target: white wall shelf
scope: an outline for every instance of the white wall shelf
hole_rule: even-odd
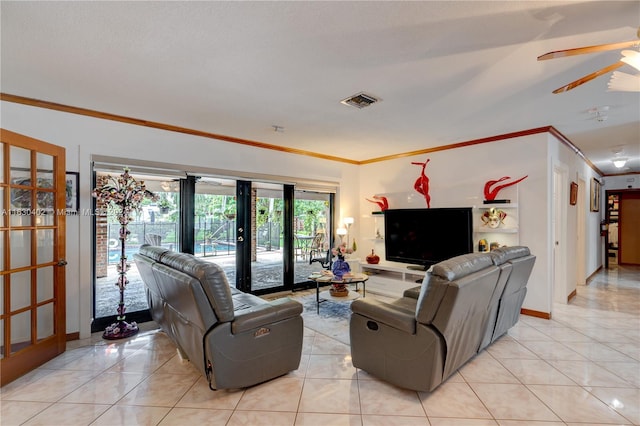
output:
[[[520,231],[516,228],[490,228],[486,227],[488,228],[476,228],[475,227],[474,232],[479,233],[497,233],[514,234],[519,232]]]
[[[479,243],[483,238],[487,243],[485,251],[489,251],[491,243],[496,243],[500,246],[513,246],[519,244],[519,207],[517,202],[509,203],[491,203],[479,205],[473,207],[474,235],[474,251],[479,251]],[[501,210],[507,215],[497,228],[492,228],[483,222],[482,215],[491,209]],[[516,188],[509,188],[515,192],[515,198],[518,199],[518,188],[516,184]]]
[[[426,271],[410,269],[411,265],[398,263],[384,262],[377,264],[370,264],[364,263],[360,264],[361,270],[369,276],[367,283],[367,292],[370,292],[390,297],[398,298],[402,296],[405,290],[420,285],[426,274]]]

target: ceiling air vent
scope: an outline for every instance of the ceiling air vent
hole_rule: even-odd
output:
[[[343,104],[355,107],[361,109],[367,107],[381,100],[371,95],[361,92],[357,94],[343,100],[340,102]]]

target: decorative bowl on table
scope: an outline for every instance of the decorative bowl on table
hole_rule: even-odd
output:
[[[344,282],[333,282],[329,291],[331,296],[336,297],[347,297],[349,293],[347,286]]]

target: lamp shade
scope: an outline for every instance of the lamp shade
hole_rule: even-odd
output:
[[[348,225],[352,225],[354,222],[354,218],[352,217],[345,217],[344,220],[344,224]]]
[[[343,227],[339,227],[341,228],[337,228],[336,232],[338,236],[343,236],[347,234],[347,229]]]

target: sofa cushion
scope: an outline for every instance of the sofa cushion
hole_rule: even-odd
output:
[[[170,250],[162,247],[147,245],[149,244],[144,244],[140,247],[139,252],[140,254],[149,258],[155,261],[159,261],[164,254]]]
[[[499,266],[513,259],[530,255],[530,251],[528,247],[522,246],[512,246],[510,247],[501,247],[490,252],[492,258],[495,265]]]
[[[199,280],[208,299],[219,321],[222,322],[232,321],[234,318],[234,305],[230,288],[225,273],[217,264],[208,262],[195,258],[189,254],[172,252],[168,251],[161,257],[160,262],[175,269],[185,273]]]
[[[457,281],[486,268],[494,265],[491,256],[487,253],[472,253],[454,257],[434,265],[431,271],[426,275],[420,290],[420,294],[418,298],[416,314],[416,320],[420,323],[429,325],[432,322],[439,309],[451,282]]]
[[[268,327],[281,321],[297,317],[299,317],[303,310],[302,304],[287,298],[277,299],[271,302],[267,302],[257,296],[246,294],[247,297],[243,299],[243,308],[236,311],[236,317],[232,324],[232,333],[237,334],[255,330],[260,327]]]
[[[404,297],[412,298],[417,300],[419,297],[421,289],[422,285],[414,287],[404,290],[403,294],[403,298]]]
[[[433,266],[432,274],[443,278],[449,281],[454,281],[470,274],[476,272],[493,264],[493,259],[489,253],[471,253],[457,256],[441,262]]]
[[[490,302],[499,277],[500,269],[492,263],[490,266],[449,283],[445,294],[436,314],[431,323],[444,336],[447,346],[447,353],[443,375],[443,379],[449,376],[476,354],[484,335]]]
[[[189,324],[188,327],[196,327],[201,335],[218,321],[216,316],[198,280],[190,275],[172,268],[164,264],[157,262],[152,265],[153,274],[163,301],[170,312],[172,326],[178,327],[178,323]],[[185,335],[179,336],[180,332],[175,330],[176,338],[182,347],[193,344]]]
[[[372,320],[389,326],[395,329],[411,334],[416,334],[416,325],[415,314],[413,310],[407,309],[408,305],[401,303],[389,303],[378,300],[366,298],[368,299],[357,299],[352,302],[351,307],[353,314],[357,314]]]

